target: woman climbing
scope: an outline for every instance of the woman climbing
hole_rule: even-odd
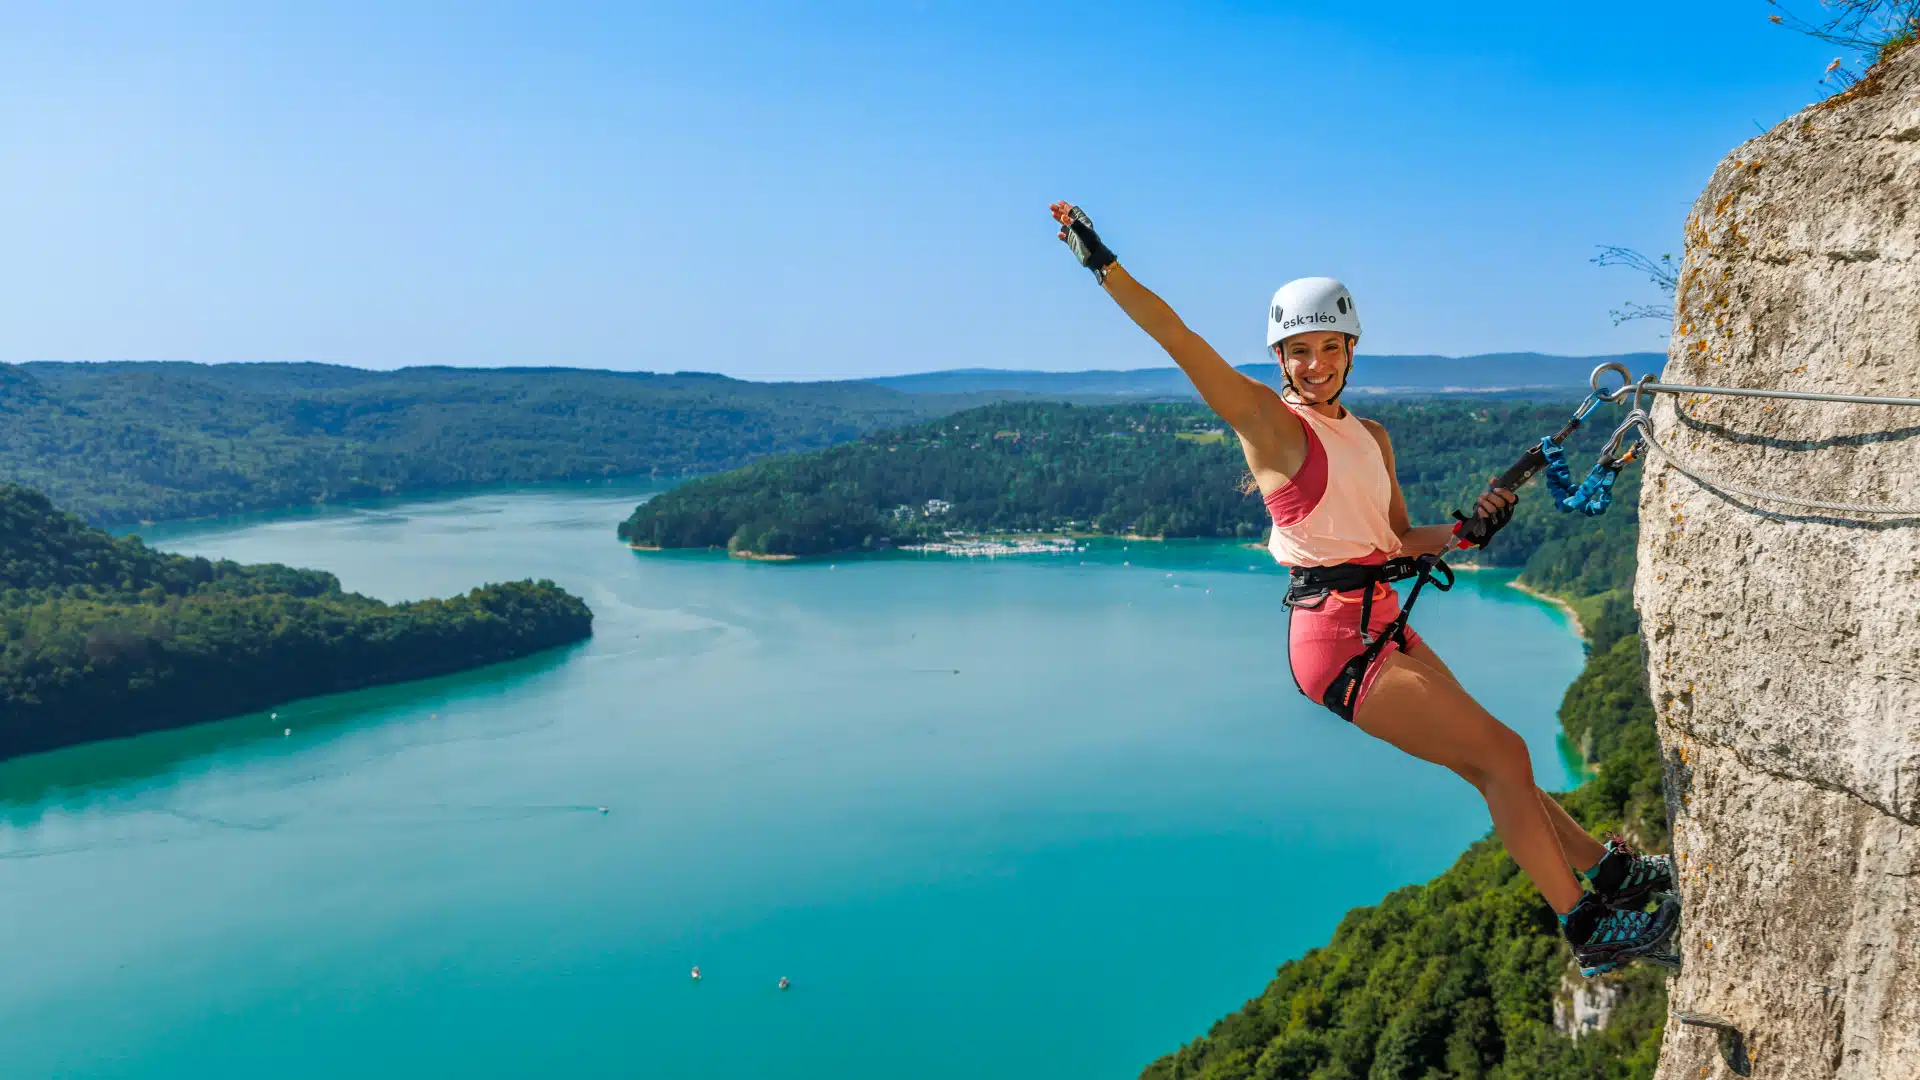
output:
[[[1515,493],[1490,486],[1476,501],[1476,517],[1453,524],[1412,526],[1394,472],[1393,448],[1382,425],[1356,417],[1337,402],[1347,383],[1361,326],[1351,294],[1333,278],[1303,278],[1276,291],[1268,313],[1267,347],[1280,369],[1285,395],[1233,368],[1162,300],[1130,276],[1098,237],[1084,211],[1063,201],[1050,207],[1063,239],[1123,311],[1178,363],[1210,407],[1234,430],[1274,523],[1269,546],[1277,560],[1291,566],[1289,658],[1297,688],[1369,734],[1459,774],[1482,794],[1506,849],[1554,909],[1584,975],[1593,975],[1642,956],[1658,956],[1677,925],[1678,902],[1666,897],[1652,914],[1643,911],[1651,895],[1673,889],[1671,857],[1639,855],[1616,838],[1604,845],[1585,832],[1558,803],[1536,787],[1525,741],[1475,702],[1421,636],[1407,628],[1392,581],[1418,577],[1408,608],[1426,583],[1444,591],[1452,578],[1440,556],[1457,546],[1484,546],[1511,516]]]

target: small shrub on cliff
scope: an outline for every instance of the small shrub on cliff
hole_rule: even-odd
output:
[[[1852,52],[1854,60],[1866,69],[1864,76],[1846,65],[1846,57],[1837,57],[1828,67],[1822,81],[1843,94],[1856,88],[1869,89],[1875,66],[1911,46],[1920,36],[1920,0],[1822,0],[1822,16],[1808,21],[1774,0],[1767,1],[1782,11],[1769,17],[1774,22]]]

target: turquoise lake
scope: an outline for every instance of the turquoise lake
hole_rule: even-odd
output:
[[[287,704],[251,717],[0,763],[0,1066],[6,1078],[765,1078],[1127,1078],[1260,992],[1280,962],[1326,940],[1345,910],[1437,873],[1490,827],[1483,804],[1458,778],[1374,741],[1297,695],[1285,666],[1284,572],[1264,552],[1226,543],[1099,543],[1086,553],[987,560],[928,555],[770,565],[704,554],[629,552],[613,534],[644,489],[594,486],[480,494],[142,530],[161,549],[331,570],[348,588],[392,601],[453,593],[485,581],[548,577],[586,599],[597,616],[590,643],[464,676]],[[1566,787],[1554,713],[1584,654],[1562,614],[1483,572],[1423,601],[1413,622],[1489,708],[1527,737],[1543,787]]]

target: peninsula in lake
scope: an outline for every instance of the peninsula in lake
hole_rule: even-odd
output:
[[[1239,447],[1212,412],[1197,404],[1138,404],[1095,406],[1022,401],[984,406],[927,423],[872,433],[852,443],[813,452],[775,456],[742,468],[688,481],[636,507],[617,534],[637,548],[720,548],[744,557],[815,556],[868,552],[953,538],[1018,533],[1263,540],[1271,520],[1259,496],[1242,488],[1246,470]],[[1414,521],[1443,522],[1536,439],[1565,423],[1570,404],[1432,399],[1369,402],[1363,413],[1385,424],[1393,439],[1400,482]],[[1480,565],[1524,568],[1529,585],[1573,597],[1583,620],[1632,621],[1627,592],[1637,520],[1637,470],[1620,479],[1614,511],[1599,519],[1553,512],[1539,494],[1529,494],[1495,544],[1472,555]],[[1592,461],[1608,432],[1588,427],[1567,441],[1574,461]]]
[[[274,564],[252,565],[157,553],[135,537],[117,538],[55,508],[45,496],[17,484],[0,486],[0,759],[97,739],[131,735],[251,712],[293,699],[458,672],[584,639],[591,634],[592,614],[583,601],[545,580],[490,584],[451,598],[389,604],[342,590],[335,575]]]

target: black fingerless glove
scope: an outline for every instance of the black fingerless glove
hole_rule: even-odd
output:
[[[1455,536],[1474,547],[1486,548],[1495,534],[1511,520],[1516,504],[1503,504],[1493,517],[1476,516],[1469,518],[1456,509],[1452,515],[1458,522],[1455,528]]]
[[[1079,262],[1093,272],[1096,279],[1103,282],[1108,270],[1118,260],[1112,251],[1105,246],[1096,233],[1090,219],[1078,206],[1070,208],[1071,222],[1063,226],[1062,240],[1067,244]]]

